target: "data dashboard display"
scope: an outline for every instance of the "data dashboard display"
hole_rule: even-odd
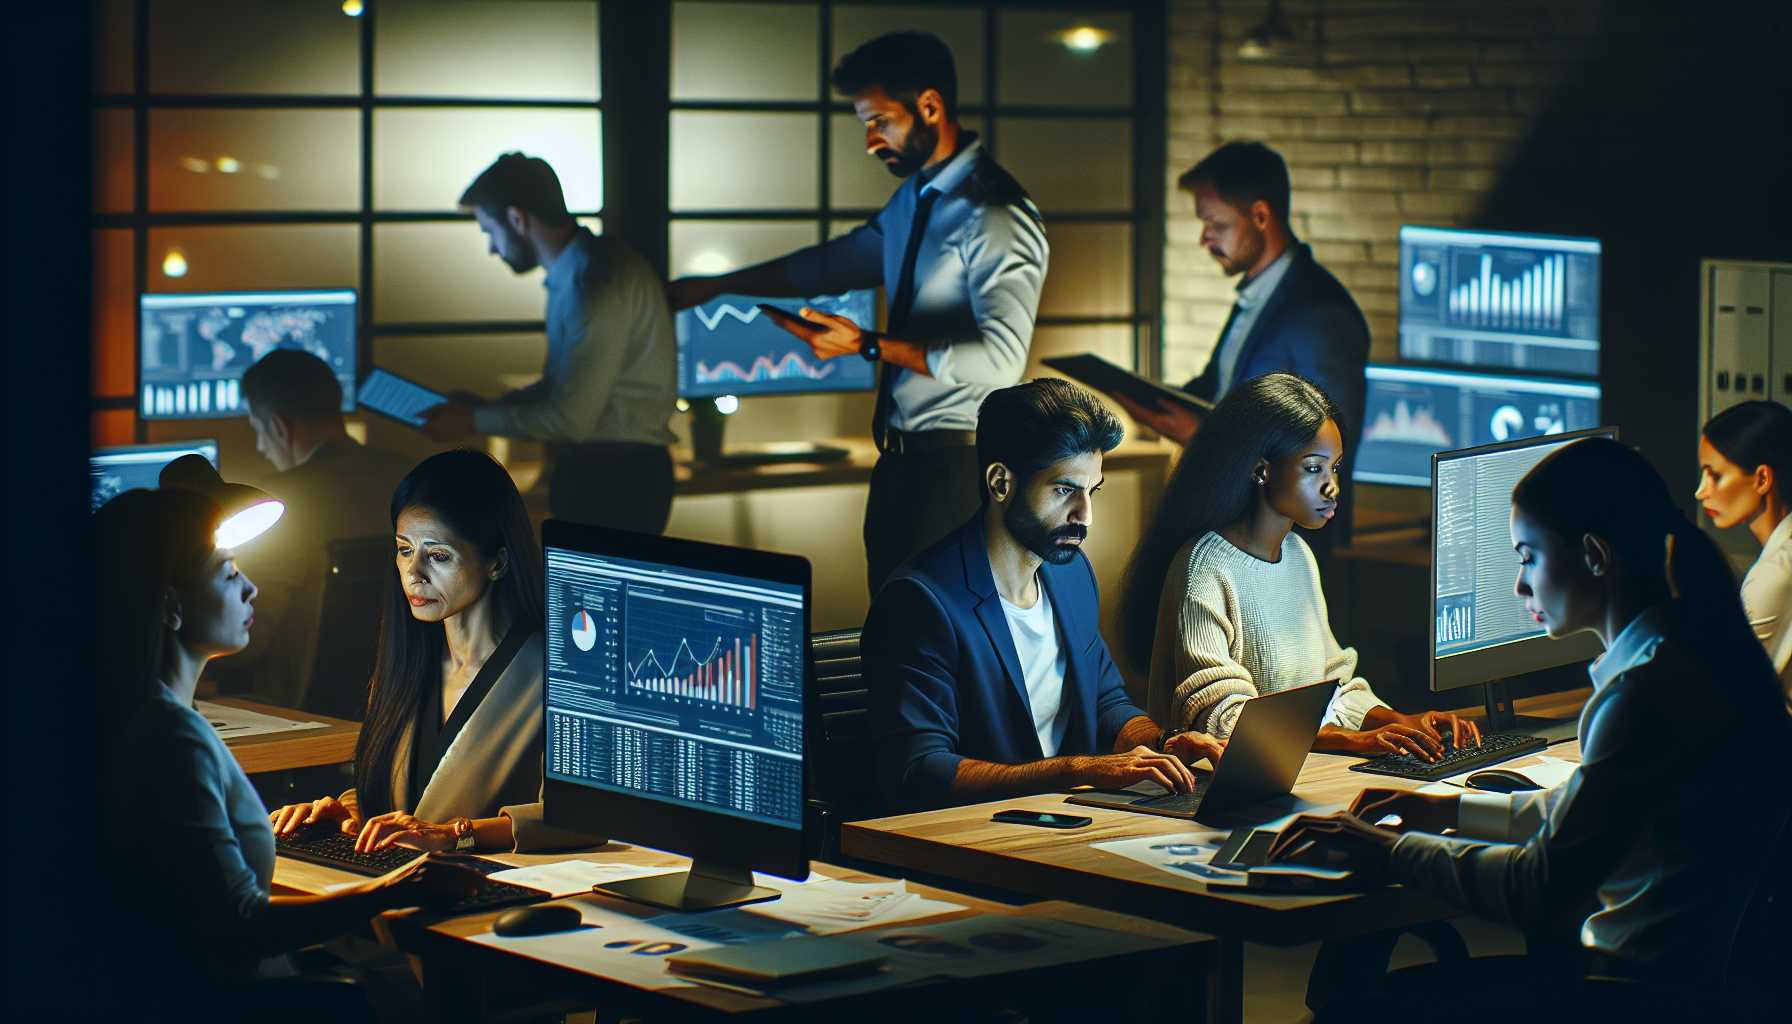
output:
[[[139,413],[146,419],[195,419],[228,418],[247,414],[240,387],[243,374],[266,354],[280,347],[308,351],[325,362],[341,382],[344,412],[353,410],[356,391],[356,293],[350,290],[140,295]]]
[[[594,554],[548,546],[546,550],[547,610],[547,773],[554,779],[797,829],[802,823],[805,624],[802,587]]]
[[[210,439],[162,444],[97,449],[90,455],[91,508],[95,511],[119,494],[132,489],[153,489],[159,486],[160,473],[169,463],[187,454],[201,454],[217,469],[219,457],[217,441]]]
[[[865,390],[875,386],[875,365],[853,355],[821,360],[807,344],[778,325],[757,306],[765,302],[793,313],[804,307],[847,317],[863,328],[875,328],[875,292],[865,290],[808,299],[768,299],[729,294],[676,314],[678,394],[685,398],[712,397],[726,394],[739,396]]]
[[[1430,458],[1432,453],[1592,428],[1600,424],[1602,391],[1598,382],[1500,375],[1424,367],[1372,364],[1366,368],[1365,420],[1359,450],[1353,461],[1353,478],[1359,482],[1422,487],[1430,485]]]
[[[1599,373],[1601,244],[1597,239],[1409,226],[1400,230],[1401,283],[1399,325],[1401,358],[1419,361],[1452,363],[1486,369],[1591,376]]]

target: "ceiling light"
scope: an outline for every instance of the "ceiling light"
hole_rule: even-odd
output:
[[[233,157],[226,155],[220,155],[215,162],[216,169],[222,174],[236,174],[241,168],[241,163]]]
[[[1115,32],[1086,25],[1078,25],[1066,29],[1056,34],[1057,40],[1069,50],[1080,55],[1090,55],[1115,38]]]
[[[161,265],[162,272],[166,277],[175,278],[184,277],[188,271],[188,263],[182,251],[178,248],[171,248],[166,253]]]
[[[341,7],[342,13],[350,17],[358,17],[363,14],[365,8],[362,0],[343,0]]]

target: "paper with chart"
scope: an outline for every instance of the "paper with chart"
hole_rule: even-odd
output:
[[[645,866],[616,863],[606,863],[577,859],[569,859],[494,872],[489,876],[492,880],[538,889],[559,897],[589,893],[594,886],[673,872],[680,869],[664,866]]]
[[[804,927],[813,935],[829,935],[879,925],[892,924],[940,915],[965,909],[962,905],[926,898],[908,890],[904,881],[857,883],[828,879],[816,879],[803,884],[779,886],[784,893],[779,899],[749,906],[747,911]]]
[[[686,398],[870,389],[876,383],[876,367],[863,359],[848,356],[819,360],[809,345],[781,327],[757,307],[763,302],[793,313],[804,307],[847,317],[863,328],[875,328],[875,293],[867,290],[805,299],[776,299],[728,294],[676,314],[678,394]]]
[[[194,700],[194,709],[208,721],[221,739],[230,740],[262,735],[279,734],[326,727],[326,722],[291,720],[203,700]]]

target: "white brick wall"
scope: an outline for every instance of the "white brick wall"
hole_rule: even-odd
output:
[[[1392,359],[1395,352],[1397,232],[1401,223],[1467,223],[1559,79],[1585,51],[1598,22],[1599,0],[1283,0],[1283,16],[1299,38],[1291,54],[1272,62],[1251,63],[1236,57],[1238,41],[1267,11],[1265,0],[1177,0],[1172,4],[1168,103],[1169,213],[1165,260],[1165,378],[1180,382],[1204,367],[1231,305],[1232,283],[1200,248],[1191,199],[1174,188],[1175,178],[1214,147],[1231,139],[1259,139],[1288,159],[1293,182],[1292,212],[1295,231],[1352,291],[1370,323],[1376,359]]]

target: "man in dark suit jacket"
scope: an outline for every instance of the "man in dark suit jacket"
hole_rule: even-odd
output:
[[[1064,789],[1085,783],[1114,789],[1148,779],[1185,793],[1193,784],[1186,762],[1219,756],[1223,745],[1202,733],[1186,732],[1169,737],[1130,701],[1098,627],[1098,597],[1094,574],[1080,547],[1092,522],[1092,497],[1102,481],[1101,457],[1123,438],[1123,427],[1093,396],[1061,379],[1044,379],[993,392],[980,407],[976,447],[983,472],[983,508],[974,518],[898,570],[877,593],[863,635],[862,647],[882,789],[896,808],[918,809]]]
[[[1216,402],[1239,383],[1272,371],[1296,372],[1324,389],[1344,415],[1346,464],[1354,459],[1360,440],[1365,398],[1364,368],[1371,348],[1369,331],[1363,315],[1345,287],[1313,258],[1310,247],[1293,236],[1289,223],[1290,179],[1281,155],[1259,142],[1233,142],[1219,147],[1182,176],[1178,186],[1192,194],[1202,226],[1201,243],[1227,275],[1242,274],[1236,302],[1209,363],[1184,389],[1200,398]],[[1115,396],[1134,418],[1184,445],[1199,427],[1197,415],[1182,408],[1152,408]],[[1346,471],[1340,513],[1327,530],[1302,535],[1318,555],[1348,540],[1353,501],[1350,474]]]

